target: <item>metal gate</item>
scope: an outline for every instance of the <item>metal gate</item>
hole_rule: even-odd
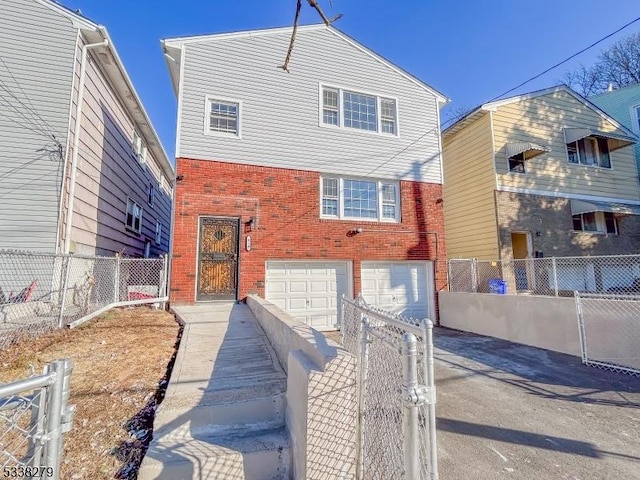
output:
[[[196,300],[236,300],[237,292],[237,287],[239,223],[238,219],[206,217],[200,219],[200,234],[198,258],[198,284]]]
[[[581,347],[582,360],[584,364],[615,371],[640,376],[640,309],[640,296],[636,295],[600,294],[581,293],[576,291],[575,295]]]
[[[342,296],[342,336],[344,348],[357,356],[358,385],[357,464],[357,478],[361,480],[378,479],[434,480],[438,478],[435,418],[435,390],[433,360],[432,323],[429,319],[421,320],[409,319],[383,311],[369,305],[360,297],[354,301]]]

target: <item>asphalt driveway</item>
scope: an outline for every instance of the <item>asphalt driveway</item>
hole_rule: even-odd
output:
[[[437,414],[440,478],[444,480],[536,479],[607,480],[640,479],[640,378],[583,366],[579,358],[472,334],[435,328],[436,357]]]

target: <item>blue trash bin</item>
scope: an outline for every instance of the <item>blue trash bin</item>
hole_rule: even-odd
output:
[[[506,294],[506,281],[505,281],[501,279],[490,279],[488,281],[489,293],[496,294]]]

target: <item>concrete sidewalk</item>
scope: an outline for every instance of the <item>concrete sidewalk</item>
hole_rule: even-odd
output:
[[[158,409],[154,423],[154,438],[142,464],[139,475],[140,480],[161,478],[174,480],[209,479],[289,479],[290,458],[289,443],[284,425],[286,378],[266,337],[250,310],[243,304],[228,303],[178,307],[172,309],[184,328],[179,350],[164,400]]]

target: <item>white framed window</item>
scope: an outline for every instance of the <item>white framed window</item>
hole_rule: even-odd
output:
[[[127,202],[127,208],[125,222],[125,227],[137,233],[141,232],[142,215],[143,211],[142,207],[133,200],[129,198]]]
[[[152,182],[149,183],[148,194],[148,204],[153,207],[155,200],[156,192],[156,188]]]
[[[212,135],[221,135],[240,138],[241,134],[240,124],[241,118],[241,102],[232,100],[216,98],[211,96],[206,96],[205,109],[205,118],[204,133]]]
[[[566,144],[567,152],[567,159],[570,164],[577,164],[605,168],[611,168],[611,162],[607,138],[589,136],[573,142]]]
[[[370,93],[330,86],[320,85],[320,125],[324,126],[358,130],[362,131],[387,135],[398,136],[398,116],[397,99]]]
[[[160,245],[162,241],[162,225],[159,220],[156,222],[155,237],[155,244]]]
[[[138,161],[139,163],[144,164],[146,161],[147,148],[139,134],[134,130],[133,134],[132,147],[132,151],[134,156]]]
[[[399,184],[395,182],[365,179],[332,177],[321,177],[321,218],[351,219],[392,222],[400,222],[400,199]]]
[[[614,214],[610,212],[586,212],[588,213],[577,214],[572,216],[573,226],[573,230],[579,231],[614,234],[618,234],[618,229],[617,220]]]

